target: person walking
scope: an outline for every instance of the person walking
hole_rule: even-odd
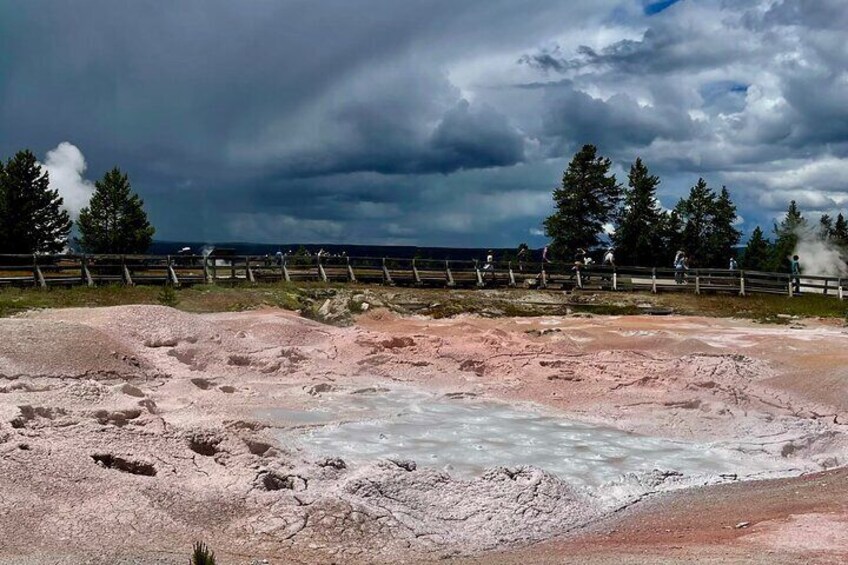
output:
[[[602,265],[606,266],[615,267],[614,254],[614,247],[609,247],[606,253],[603,258]]]
[[[518,263],[520,273],[524,271],[524,265],[527,258],[527,252],[528,248],[524,246],[520,246],[518,250],[516,258]]]
[[[800,269],[799,256],[796,254],[795,256],[794,254],[790,263],[792,279],[793,279],[794,293],[797,294],[801,294],[800,289]]]
[[[579,264],[581,265],[585,264],[585,261],[587,254],[586,250],[582,248],[578,248],[575,254],[574,260],[575,264]]]
[[[494,259],[492,250],[488,250],[485,263],[483,269],[486,272],[491,273],[492,278],[494,278]]]
[[[738,265],[736,260],[735,257],[731,257],[729,261],[729,269],[733,271],[737,270],[738,269]]]
[[[685,284],[685,272],[688,267],[685,254],[679,250],[675,258],[674,269],[675,267],[675,280],[677,284]]]

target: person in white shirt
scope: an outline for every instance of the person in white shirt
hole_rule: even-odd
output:
[[[614,247],[609,247],[603,259],[602,264],[606,266],[615,266],[614,259]]]

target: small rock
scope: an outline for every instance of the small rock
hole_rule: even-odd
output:
[[[135,397],[142,398],[146,395],[144,393],[141,389],[127,383],[121,386],[120,391],[124,394]]]
[[[746,528],[750,526],[750,522],[746,521],[742,521],[744,522],[740,522],[735,525],[735,529],[742,529]]]
[[[335,387],[333,385],[326,383],[320,383],[308,387],[304,387],[307,393],[312,396],[317,396],[322,393],[335,391]]]
[[[399,460],[389,459],[388,461],[401,468],[409,472],[415,471],[417,469],[417,465],[415,461],[411,460]]]

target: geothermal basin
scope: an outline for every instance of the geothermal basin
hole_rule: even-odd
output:
[[[193,541],[207,540],[223,563],[587,563],[683,563],[705,558],[714,563],[840,563],[848,556],[848,334],[840,323],[800,319],[783,327],[740,320],[674,316],[483,318],[464,315],[438,320],[373,308],[346,327],[329,326],[277,309],[235,313],[191,314],[158,305],[36,311],[0,321],[0,564],[185,563]]]

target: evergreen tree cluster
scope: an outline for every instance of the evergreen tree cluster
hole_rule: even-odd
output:
[[[72,224],[68,212],[62,209],[63,201],[56,190],[49,189],[49,176],[39,165],[34,154],[29,151],[21,151],[4,163],[0,162],[0,253],[14,254],[47,253],[56,253],[62,251],[66,244]]]
[[[585,145],[572,158],[559,186],[552,192],[556,211],[544,221],[545,234],[552,240],[548,250],[556,258],[568,260],[578,248],[588,249],[601,245],[604,229],[611,225],[615,229],[609,239],[615,250],[616,263],[624,265],[670,266],[677,251],[682,250],[688,257],[690,266],[727,268],[742,235],[737,226],[737,209],[726,186],[714,191],[702,177],[671,210],[663,210],[657,198],[660,177],[652,175],[640,157],[631,165],[626,188],[610,172],[611,160],[598,155],[595,145]],[[798,234],[810,228],[793,200],[782,222],[774,226],[774,242],[770,241],[759,226],[754,229],[738,263],[741,269],[783,271],[789,268],[789,260],[798,242]],[[822,216],[818,228],[818,237],[848,254],[848,226],[841,212],[835,219],[827,215]]]
[[[49,187],[49,174],[40,165],[32,151],[22,150],[6,162],[0,161],[0,254],[58,253],[66,249],[74,222],[62,207],[64,203],[58,191]],[[155,231],[149,222],[141,199],[133,192],[127,175],[115,168],[95,183],[95,191],[88,206],[82,209],[77,223],[80,244],[85,252],[126,254],[147,252]]]
[[[565,258],[576,249],[596,247],[600,244],[603,227],[610,225],[615,229],[611,238],[618,264],[649,266],[669,266],[677,249],[682,249],[690,258],[690,264],[702,266],[726,266],[742,234],[736,227],[736,208],[725,186],[718,193],[709,187],[704,179],[699,179],[688,195],[669,211],[663,210],[656,198],[660,178],[651,174],[642,160],[638,157],[630,168],[627,187],[622,187],[610,172],[611,160],[598,156],[596,146],[586,144],[572,159],[559,187],[553,193],[556,211],[544,221],[546,235],[552,239],[550,250],[556,257]]]

